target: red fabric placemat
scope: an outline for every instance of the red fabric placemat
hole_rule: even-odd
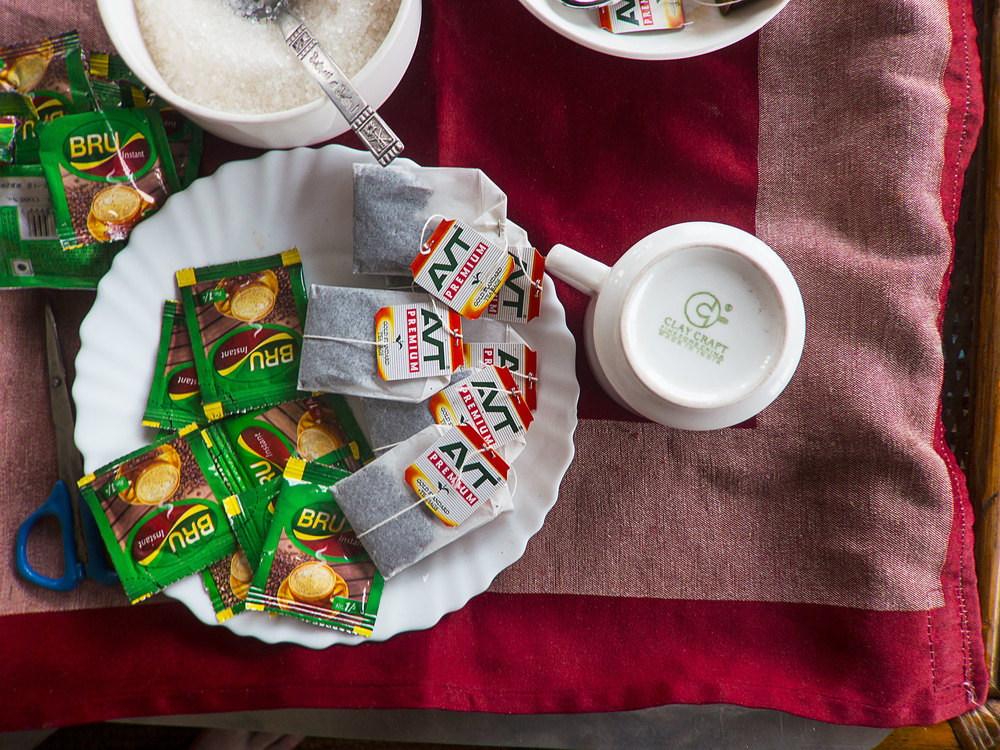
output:
[[[420,45],[407,77],[382,111],[418,163],[480,166],[509,194],[511,215],[543,250],[560,241],[611,262],[642,236],[666,224],[693,219],[722,221],[760,234],[785,258],[801,282],[811,324],[802,366],[786,393],[749,428],[694,435],[665,431],[620,411],[596,386],[581,355],[578,455],[543,531],[493,587],[429,631],[401,635],[386,643],[313,651],[289,645],[269,646],[200,624],[177,603],[111,608],[89,587],[68,600],[39,594],[20,613],[0,616],[0,652],[7,684],[21,686],[0,709],[0,728],[23,729],[129,716],[291,707],[430,708],[518,713],[613,711],[677,702],[725,702],[779,709],[823,720],[888,726],[932,722],[963,712],[985,699],[986,682],[972,555],[971,514],[963,479],[943,441],[937,399],[942,371],[938,333],[962,178],[981,122],[981,85],[969,2],[882,0],[866,5],[866,24],[850,23],[858,12],[842,4],[797,0],[760,34],[710,56],[659,63],[619,60],[580,48],[543,27],[515,2],[427,2]],[[3,486],[3,504],[21,518],[55,479],[51,444],[38,425],[48,410],[24,396],[41,391],[40,293],[0,294],[0,361],[13,386],[5,389],[4,466],[35,466]],[[38,10],[13,29],[20,37],[63,30],[60,4],[20,3]],[[253,152],[208,139],[204,171]],[[558,284],[574,333],[579,334],[585,299]],[[88,295],[56,295],[70,321],[84,314]],[[99,28],[83,18],[92,48],[101,42]],[[827,80],[839,78],[846,90],[830,91]],[[871,314],[871,326],[854,325],[861,314]]]

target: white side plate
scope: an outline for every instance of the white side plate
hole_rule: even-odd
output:
[[[81,344],[73,393],[77,409],[76,439],[89,473],[152,440],[154,432],[140,425],[153,373],[163,300],[177,298],[174,273],[181,269],[270,254],[298,246],[308,284],[362,285],[352,273],[353,162],[371,160],[369,154],[334,145],[321,148],[272,151],[254,160],[230,163],[169,199],[162,210],[138,226],[99,286],[95,304],[81,326]],[[387,581],[372,640],[385,640],[400,632],[431,627],[445,614],[463,607],[471,597],[485,590],[499,572],[517,560],[555,502],[562,477],[572,458],[579,387],[575,377],[575,341],[566,326],[564,310],[547,278],[539,318],[516,330],[539,355],[539,406],[527,437],[527,448],[513,464],[517,474],[515,509]],[[223,624],[233,632],[271,642],[292,642],[315,648],[365,639],[284,617],[253,612],[239,615]],[[184,602],[205,624],[217,624],[213,608],[198,576],[191,576],[167,588],[166,593]]]

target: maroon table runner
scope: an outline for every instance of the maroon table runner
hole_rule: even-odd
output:
[[[487,591],[428,631],[402,634],[385,643],[313,651],[292,645],[269,646],[201,623],[174,601],[121,608],[117,594],[88,585],[68,596],[32,590],[6,571],[0,575],[0,652],[6,684],[20,686],[0,709],[0,727],[14,730],[130,716],[292,707],[429,708],[514,713],[617,711],[676,702],[726,702],[787,711],[821,720],[887,726],[934,722],[963,712],[985,699],[986,680],[972,552],[971,515],[964,479],[944,441],[938,400],[942,375],[940,328],[962,180],[982,119],[981,82],[968,0],[876,0],[863,6],[796,0],[760,33],[717,53],[682,61],[647,62],[616,59],[576,46],[547,29],[515,2],[426,2],[421,38],[411,69],[382,111],[418,163],[481,167],[509,196],[509,213],[543,252],[558,241],[611,263],[641,237],[667,224],[691,220],[721,221],[754,232],[784,257],[801,285],[808,321],[803,362],[785,393],[748,427],[690,434],[636,420],[600,391],[581,356],[577,455],[542,531]],[[55,477],[54,443],[47,429],[39,292],[0,292],[0,365],[4,374],[0,540],[9,545],[15,525],[45,496]],[[76,27],[91,49],[108,48],[91,3],[21,1],[0,13],[0,44]],[[53,293],[69,347],[75,350],[77,324],[93,299],[89,293]],[[203,172],[259,152],[208,138]],[[573,333],[580,336],[585,297],[557,282]]]

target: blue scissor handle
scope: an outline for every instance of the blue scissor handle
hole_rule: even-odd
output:
[[[81,498],[79,506],[88,560],[84,567],[86,576],[104,585],[112,585],[119,582],[119,578],[113,567],[108,565],[106,549],[101,539],[100,532],[89,506]]]
[[[57,591],[68,591],[74,588],[85,575],[84,567],[77,557],[74,536],[74,521],[69,489],[64,481],[59,480],[45,503],[22,523],[18,530],[16,545],[16,569],[28,580],[40,586]],[[44,516],[55,516],[59,523],[62,537],[65,566],[63,574],[60,578],[54,578],[40,574],[29,565],[27,557],[27,543],[29,535],[34,527]]]

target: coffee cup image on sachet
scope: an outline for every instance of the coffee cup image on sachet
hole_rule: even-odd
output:
[[[116,481],[124,479],[128,485],[117,493],[125,502],[135,505],[159,505],[170,500],[179,488],[181,476],[181,459],[175,448],[167,443],[155,451],[120,466],[117,472]]]
[[[291,572],[279,588],[278,597],[287,601],[313,605],[328,606],[333,596],[349,597],[347,582],[325,562],[311,561],[299,565]]]
[[[29,92],[35,90],[44,78],[54,57],[54,50],[51,41],[46,41],[31,54],[27,54],[17,58],[11,64],[0,71],[0,91],[12,91]]]
[[[322,457],[345,445],[346,441],[336,425],[316,420],[311,413],[307,411],[299,419],[297,427],[297,449],[300,457],[307,461],[313,461]]]
[[[230,567],[230,586],[235,596],[242,600],[246,599],[249,592],[250,586],[254,573],[244,552],[240,550],[232,556]]]
[[[265,270],[248,278],[226,279],[220,282],[217,288],[225,292],[225,298],[215,303],[215,307],[222,315],[249,323],[259,320],[269,314],[275,305],[278,293],[278,282],[276,274],[270,270]]]
[[[123,184],[115,184],[101,190],[93,197],[87,221],[88,230],[98,240],[105,241],[113,235],[118,236],[131,227],[139,220],[146,204],[140,191],[129,185]]]

